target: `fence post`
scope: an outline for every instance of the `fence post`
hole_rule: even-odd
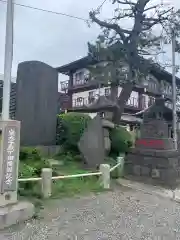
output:
[[[42,171],[42,196],[45,198],[49,198],[51,196],[52,186],[52,169],[50,168],[43,168]]]
[[[100,167],[100,172],[102,172],[101,181],[102,186],[103,184],[104,189],[109,189],[110,187],[110,165],[108,164],[101,164]]]
[[[119,163],[121,164],[117,167],[117,171],[118,177],[123,177],[124,175],[124,157],[117,157],[117,165]]]

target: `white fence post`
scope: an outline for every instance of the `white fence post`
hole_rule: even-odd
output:
[[[124,175],[124,157],[117,157],[117,163],[120,165],[117,167],[118,177],[123,177]]]
[[[104,189],[109,189],[110,187],[110,165],[108,164],[101,164],[100,167],[100,172],[102,172],[101,181],[102,186],[103,184]]]
[[[51,193],[52,189],[52,169],[50,168],[43,168],[42,171],[42,196],[45,198],[49,198],[51,196],[52,192]]]

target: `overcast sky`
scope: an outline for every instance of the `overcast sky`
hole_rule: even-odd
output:
[[[94,24],[89,29],[85,22],[64,16],[47,13],[18,6],[15,6],[14,27],[14,54],[12,75],[16,77],[17,67],[18,63],[29,60],[37,60],[42,61],[54,67],[56,67],[77,59],[86,55],[87,53],[87,41],[94,41],[100,31],[99,27]],[[88,12],[93,9],[98,7],[104,0],[93,0],[89,1],[85,0],[15,0],[16,3],[28,5],[58,12],[61,12],[87,19],[88,17]],[[5,31],[5,26],[6,4],[0,1],[0,73],[3,73],[4,61]],[[103,7],[102,17],[109,18],[113,15],[113,9],[109,0],[107,0]],[[180,7],[180,0],[166,0],[172,4]],[[168,58],[170,58],[170,50],[169,48]],[[60,78],[66,80],[68,77],[62,77]]]

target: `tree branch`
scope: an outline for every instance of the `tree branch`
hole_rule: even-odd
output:
[[[96,17],[94,12],[90,12],[89,15],[92,20],[93,21],[95,22],[102,27],[103,27],[114,30],[115,31],[119,34],[123,42],[125,42],[126,38],[125,34],[130,34],[131,32],[131,31],[124,29],[123,29],[116,24],[106,23],[108,22],[102,21],[100,20]]]
[[[144,12],[146,12],[150,10],[158,8],[157,7],[157,5],[155,5],[151,7],[145,9]]]
[[[114,4],[116,2],[120,4],[124,4],[128,5],[126,4],[130,5],[134,5],[137,4],[127,0],[122,1],[120,0],[114,0],[113,3]]]

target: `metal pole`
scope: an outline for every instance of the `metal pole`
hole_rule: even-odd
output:
[[[173,113],[173,134],[174,146],[177,151],[177,118],[176,101],[176,74],[175,57],[175,34],[173,29],[172,32],[172,97]]]
[[[14,13],[13,4],[13,0],[8,0],[7,2],[6,29],[5,49],[4,69],[4,73],[3,92],[2,111],[2,120],[8,120],[9,118],[9,110],[10,100],[11,80],[12,61],[13,57],[13,17]]]

